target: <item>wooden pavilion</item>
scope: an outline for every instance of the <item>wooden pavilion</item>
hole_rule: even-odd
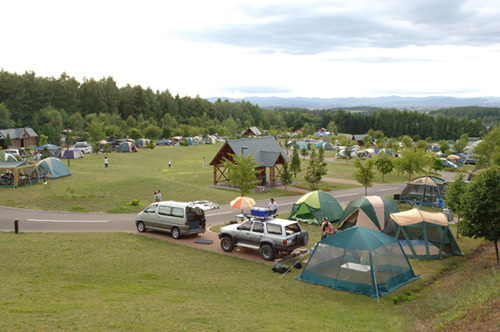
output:
[[[262,137],[231,140],[227,140],[220,150],[209,164],[214,167],[213,171],[214,177],[214,185],[228,182],[228,170],[224,165],[224,159],[232,160],[231,154],[239,154],[243,153],[245,157],[253,153],[253,158],[259,166],[255,169],[259,171],[258,176],[257,174],[259,185],[263,185],[273,187],[278,179],[283,169],[284,164],[291,161],[279,144],[272,136]]]

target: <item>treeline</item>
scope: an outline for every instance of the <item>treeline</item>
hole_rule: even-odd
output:
[[[440,114],[449,117],[455,117],[464,118],[470,120],[478,119],[482,121],[487,127],[492,127],[500,123],[500,107],[490,107],[470,106],[462,107],[450,108],[435,110],[428,113],[431,114],[436,115]]]
[[[56,141],[63,129],[70,128],[82,139],[103,138],[140,137],[145,136],[156,139],[162,137],[203,135],[216,133],[222,136],[234,136],[250,126],[256,126],[261,130],[267,130],[273,133],[282,133],[306,127],[315,129],[331,127],[332,122],[340,133],[363,134],[371,129],[383,131],[387,137],[399,137],[404,135],[417,136],[424,138],[431,137],[436,140],[443,139],[458,139],[463,132],[471,136],[481,136],[487,132],[486,127],[479,120],[433,115],[411,111],[362,109],[358,111],[334,110],[281,109],[267,110],[245,101],[235,102],[220,99],[213,103],[199,97],[172,95],[168,90],[160,91],[129,85],[119,88],[112,77],[96,80],[92,78],[80,82],[64,73],[57,78],[36,76],[34,72],[26,72],[21,75],[0,70],[0,128],[7,128],[28,126],[49,137],[49,141]]]

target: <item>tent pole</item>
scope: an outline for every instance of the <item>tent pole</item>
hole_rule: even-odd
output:
[[[375,273],[373,266],[373,261],[372,252],[370,249],[369,254],[370,260],[370,264],[372,275],[373,280],[375,289],[378,302],[380,302],[379,299],[378,285],[377,284]]]

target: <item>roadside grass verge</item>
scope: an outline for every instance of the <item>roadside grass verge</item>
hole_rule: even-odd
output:
[[[0,291],[0,330],[43,331],[66,330],[140,330],[185,331],[265,331],[288,330],[294,331],[329,330],[409,331],[405,307],[394,306],[388,296],[378,302],[368,297],[329,289],[293,280],[301,271],[295,269],[281,279],[266,265],[199,250],[145,237],[122,233],[52,234],[26,233],[0,233],[0,244],[2,287]]]

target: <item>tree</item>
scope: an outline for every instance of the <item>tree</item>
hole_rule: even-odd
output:
[[[292,174],[291,170],[288,166],[288,164],[286,161],[283,166],[282,172],[281,172],[279,177],[281,182],[281,184],[285,186],[285,193],[286,195],[287,187],[288,185],[292,183],[293,177],[292,179]]]
[[[257,164],[253,157],[253,153],[246,157],[242,154],[231,154],[228,156],[232,159],[225,159],[223,162],[224,166],[228,169],[228,183],[240,189],[241,196],[244,196],[249,193],[255,188],[258,182],[256,177],[259,171],[256,170]]]
[[[441,152],[446,155],[450,149],[449,145],[446,140],[441,140],[438,142],[440,147],[439,147]]]
[[[14,121],[12,120],[11,119],[11,112],[3,102],[1,103],[0,104],[0,128],[5,128],[5,129],[14,127],[15,125]]]
[[[448,183],[445,189],[444,194],[444,198],[446,206],[450,208],[457,216],[458,221],[457,224],[457,238],[459,237],[460,223],[461,225],[460,217],[463,213],[464,205],[464,195],[466,191],[466,187],[465,178],[463,173],[460,173],[455,176],[454,181]]]
[[[425,151],[427,150],[427,142],[423,140],[418,140],[415,146],[416,148],[417,149]]]
[[[411,149],[407,149],[402,152],[401,158],[396,158],[396,169],[400,174],[404,174],[404,173],[408,174],[408,181],[411,181],[412,174],[419,173],[423,173],[424,169],[423,168],[425,164],[425,152],[418,150]]]
[[[319,160],[314,149],[313,148],[311,152],[309,164],[305,171],[304,178],[309,184],[312,190],[317,190],[321,181],[322,176],[326,174],[326,169]]]
[[[380,152],[376,158],[375,159],[375,166],[377,169],[382,175],[382,182],[384,182],[384,178],[386,174],[388,174],[392,172],[394,168],[394,164],[391,157],[389,156],[384,152]]]
[[[7,133],[7,135],[5,139],[4,144],[7,148],[11,146],[12,146],[13,143],[11,138],[10,133]]]
[[[338,132],[337,126],[336,125],[334,121],[330,121],[327,126],[327,131],[329,131],[332,135],[336,135]]]
[[[158,139],[161,133],[161,131],[159,127],[155,125],[149,125],[144,131],[144,136],[149,139],[151,140],[156,139]]]
[[[468,135],[465,133],[461,135],[459,140],[456,141],[453,146],[454,146],[454,151],[455,149],[456,153],[463,153],[466,146],[467,146],[468,142]]]
[[[426,155],[427,160],[426,163],[428,166],[428,170],[427,174],[430,174],[432,170],[435,170],[437,172],[443,170],[444,168],[443,162],[434,155],[433,154],[431,155]]]
[[[130,128],[128,132],[128,136],[133,139],[136,140],[142,137],[142,134],[140,130],[136,128]]]
[[[353,176],[357,182],[364,186],[365,190],[365,196],[367,196],[367,188],[373,186],[373,181],[375,177],[375,173],[373,169],[374,161],[371,159],[368,160],[363,164],[360,159],[356,159],[354,162],[356,169],[353,174]]]
[[[304,159],[308,156],[309,152],[308,154],[308,150],[307,148],[303,148],[302,150],[301,148],[301,153],[304,158]]]
[[[409,148],[413,146],[413,142],[410,136],[406,135],[401,138],[401,143],[407,148]]]
[[[89,125],[89,133],[93,143],[95,143],[103,139],[105,135],[104,124],[105,123],[94,121]]]
[[[290,170],[293,172],[294,176],[295,178],[298,172],[299,174],[301,171],[301,162],[298,151],[297,146],[297,144],[294,144],[293,149],[291,161]]]
[[[493,164],[500,159],[500,127],[495,127],[488,135],[484,137],[482,141],[474,149],[474,154],[477,159],[477,166],[482,167],[486,167],[491,164]]]
[[[468,185],[463,201],[464,206],[463,211],[463,221],[460,229],[462,235],[477,238],[483,238],[494,243],[495,247],[497,265],[500,264],[499,257],[498,242],[500,239],[500,202],[497,197],[500,197],[500,168],[497,166],[488,168],[483,171]]]
[[[322,176],[327,174],[327,164],[324,157],[324,150],[322,146],[320,146],[318,150],[318,154],[317,159],[318,164],[321,169]]]

